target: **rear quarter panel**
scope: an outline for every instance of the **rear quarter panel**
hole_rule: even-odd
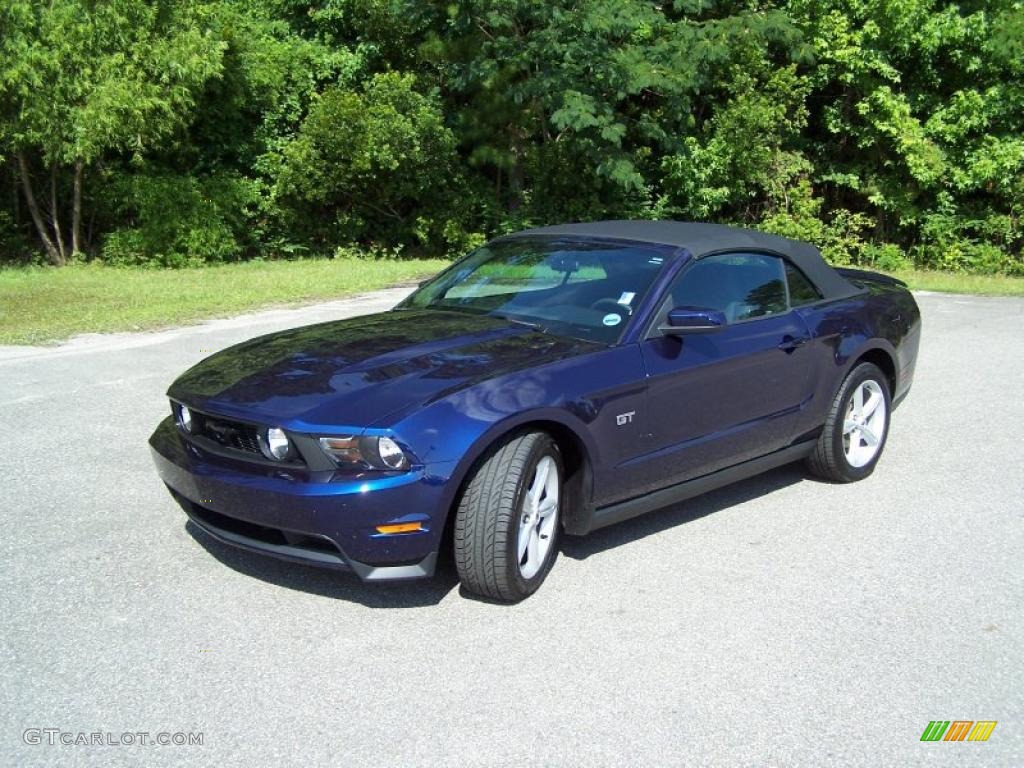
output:
[[[891,357],[895,370],[894,402],[905,397],[913,381],[921,333],[921,318],[919,309],[911,293],[896,281],[875,282],[869,279],[857,279],[857,283],[866,289],[862,293],[850,298],[821,303],[797,310],[806,322],[814,341],[812,347],[814,358],[811,368],[813,377],[812,394],[798,429],[798,439],[814,436],[823,424],[830,404],[848,372],[861,357],[872,350],[881,350]]]

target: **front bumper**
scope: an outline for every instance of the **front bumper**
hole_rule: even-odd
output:
[[[450,502],[448,479],[454,463],[439,463],[402,473],[366,473],[358,477],[320,473],[314,474],[235,462],[206,453],[183,439],[171,417],[162,421],[150,439],[151,452],[160,477],[195,525],[224,543],[295,562],[352,571],[365,580],[397,580],[432,576]],[[417,532],[385,535],[376,531],[377,526],[418,521],[422,528]]]

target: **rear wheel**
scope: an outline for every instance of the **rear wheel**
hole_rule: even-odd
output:
[[[887,376],[872,363],[861,363],[850,372],[831,405],[826,423],[813,452],[806,461],[811,472],[819,477],[836,482],[851,482],[865,478],[872,473],[883,451],[888,432],[891,403]]]
[[[563,463],[557,444],[544,432],[530,432],[509,439],[492,452],[476,469],[466,486],[457,509],[454,530],[454,554],[459,577],[467,590],[492,599],[510,602],[522,600],[537,590],[552,566],[556,556],[563,492]]]

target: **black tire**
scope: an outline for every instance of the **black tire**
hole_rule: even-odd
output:
[[[558,516],[562,513],[564,498],[564,467],[558,446],[546,432],[531,432],[512,437],[490,451],[474,471],[463,492],[456,514],[454,529],[454,557],[459,577],[465,590],[501,602],[518,602],[536,591],[544,580],[556,559],[561,519],[556,519],[543,565],[531,578],[524,578],[517,555],[517,540],[525,495],[540,461],[546,456],[553,458],[558,474]]]
[[[831,404],[823,430],[813,451],[805,462],[809,471],[816,476],[832,482],[845,483],[857,481],[868,477],[874,470],[883,453],[889,430],[891,414],[891,398],[888,379],[884,372],[874,364],[865,362],[856,365],[847,376]],[[867,381],[874,381],[881,390],[884,406],[884,424],[877,451],[871,460],[862,466],[854,466],[847,460],[844,441],[843,426],[854,392]]]

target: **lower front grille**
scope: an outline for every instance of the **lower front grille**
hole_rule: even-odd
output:
[[[313,552],[318,552],[338,557],[340,553],[336,545],[326,537],[309,534],[302,534],[273,527],[253,523],[224,515],[192,502],[171,489],[171,493],[194,519],[217,532],[224,532],[248,539],[253,544],[263,544],[275,547],[285,547]]]

